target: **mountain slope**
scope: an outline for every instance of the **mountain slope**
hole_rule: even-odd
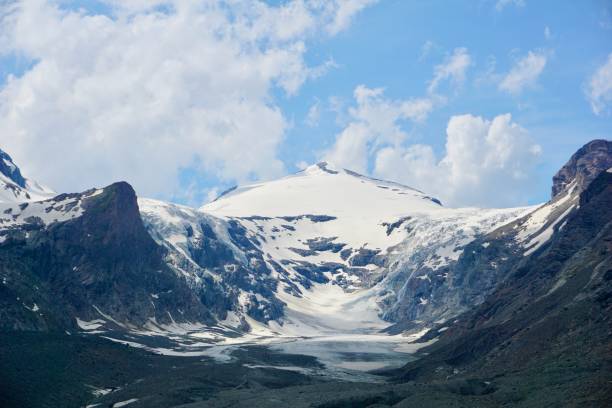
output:
[[[3,204],[0,226],[0,258],[5,260],[9,281],[17,276],[33,281],[19,290],[11,289],[5,297],[22,316],[42,307],[28,291],[40,283],[52,288],[50,293],[68,301],[62,304],[73,323],[62,320],[64,326],[73,327],[75,318],[88,333],[104,330],[148,331],[168,334],[206,331],[208,338],[217,340],[250,332],[259,336],[305,336],[407,331],[416,332],[445,322],[483,302],[522,260],[540,252],[578,206],[584,172],[592,173],[606,163],[606,144],[596,140],[594,148],[586,148],[563,169],[574,178],[567,178],[552,201],[543,206],[508,209],[446,209],[435,198],[400,184],[373,179],[322,162],[284,179],[237,188],[199,209],[136,197],[132,189],[124,184],[27,204]],[[45,327],[44,323],[23,322],[17,318],[17,326]],[[17,259],[27,259],[17,268]],[[598,157],[590,167],[590,157]]]
[[[405,315],[398,305],[407,299],[407,287],[414,285],[422,288],[417,296],[411,296],[409,300],[415,327],[429,324],[442,316],[454,316],[470,305],[471,300],[453,305],[428,305],[428,300],[437,289],[432,280],[445,285],[464,246],[479,236],[524,214],[531,208],[496,210],[468,209],[445,209],[437,200],[406,186],[369,178],[344,169],[336,169],[328,163],[319,163],[297,174],[278,180],[234,189],[198,210],[147,199],[139,199],[143,220],[154,239],[168,250],[167,261],[195,287],[202,287],[203,276],[211,279],[219,286],[233,321],[242,328],[266,324],[259,328],[271,335],[308,335],[379,331]],[[461,291],[461,287],[453,287],[450,291]],[[425,308],[431,311],[424,316]]]
[[[235,189],[201,210],[137,197],[126,182],[40,201],[0,203],[0,329],[3,333],[0,399],[14,406],[112,404],[132,401],[135,406],[314,406],[523,406],[607,406],[612,397],[608,380],[612,374],[612,309],[612,182],[610,141],[594,141],[578,151],[556,176],[552,200],[538,207],[496,210],[445,208],[433,199],[408,187],[372,179],[322,163],[285,179]],[[331,344],[349,367],[359,353],[380,359],[378,342],[415,350],[428,344],[417,360],[392,372],[394,383],[374,383],[372,373],[357,377],[365,382],[353,383],[318,377],[317,370],[328,362],[299,354],[316,344]],[[202,356],[238,358],[224,365]],[[21,173],[11,168],[11,183],[18,183]],[[430,328],[417,345],[409,343]]]
[[[609,378],[612,374],[612,322],[609,317],[612,313],[612,189],[612,172],[599,169],[595,179],[589,184],[583,184],[576,206],[554,232],[545,245],[513,264],[508,276],[482,304],[460,316],[451,323],[439,326],[426,335],[423,340],[440,337],[435,344],[423,350],[423,357],[396,373],[398,380],[446,381],[450,378],[458,382],[468,379],[475,385],[488,381],[488,393],[493,393],[490,402],[505,398],[511,398],[517,406],[541,406],[539,399],[562,405],[569,400],[576,406],[603,406],[612,400]]]
[[[0,327],[4,330],[28,330],[71,329],[99,327],[106,322],[118,328],[139,327],[149,324],[187,321],[212,322],[207,310],[184,282],[176,278],[175,273],[164,263],[162,250],[147,233],[142,223],[133,189],[127,183],[116,183],[106,188],[78,194],[62,195],[42,202],[0,205],[0,270],[3,274],[0,289]]]
[[[609,169],[612,165],[612,143],[606,140],[598,139],[590,142],[581,147],[557,173],[553,178],[552,194],[552,198],[554,198],[563,192],[571,189],[573,183],[582,192],[599,174],[603,170]]]
[[[536,208],[532,208],[523,215],[470,241],[459,255],[456,263],[451,266],[451,276],[446,288],[443,284],[436,292],[435,297],[429,306],[442,308],[457,305],[454,309],[463,311],[482,302],[491,291],[510,274],[512,269],[525,258],[538,253],[547,247],[554,235],[563,228],[569,216],[579,208],[580,195],[593,179],[612,165],[612,141],[595,140],[580,148],[553,178],[554,194],[550,201]],[[390,312],[399,314],[404,320],[409,319],[412,313],[410,299],[414,299],[423,288],[418,285],[412,285],[407,288],[410,292]],[[406,329],[405,320],[399,328]]]
[[[37,201],[49,198],[53,196],[54,192],[48,188],[32,180],[23,177],[19,169],[8,154],[0,149],[0,203],[8,203],[32,201]]]
[[[373,179],[345,169],[338,169],[326,162],[321,162],[292,175],[276,180],[234,188],[223,194],[212,202],[203,206],[202,211],[220,216],[244,217],[249,216],[292,216],[308,214],[325,214],[330,216],[343,217],[376,218],[381,219],[403,214],[408,210],[415,211],[431,211],[441,207],[440,201],[421,192],[400,184],[381,180]]]

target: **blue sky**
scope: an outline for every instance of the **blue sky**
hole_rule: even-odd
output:
[[[441,61],[445,54],[457,47],[467,47],[475,62],[464,85],[443,108],[436,111],[414,131],[414,141],[431,144],[437,153],[442,154],[445,141],[445,130],[449,116],[468,113],[489,117],[509,111],[515,120],[530,131],[544,151],[536,175],[539,188],[529,202],[539,202],[547,199],[552,176],[578,147],[595,138],[611,138],[612,122],[609,116],[594,114],[585,98],[583,88],[587,79],[612,51],[612,29],[600,26],[608,9],[605,2],[532,1],[522,7],[508,6],[499,13],[490,2],[441,1],[392,1],[381,2],[360,14],[349,30],[338,37],[317,45],[310,53],[314,61],[332,56],[339,66],[305,88],[300,96],[286,101],[286,107],[296,125],[283,147],[286,158],[296,162],[303,158],[304,151],[310,153],[305,160],[316,160],[316,150],[333,141],[333,135],[339,131],[334,112],[325,112],[318,127],[314,130],[303,123],[309,105],[318,99],[325,103],[331,96],[350,101],[354,85],[362,83],[374,87],[384,87],[387,95],[396,98],[422,95],[432,74],[432,66]],[[492,84],[477,84],[477,77],[487,71],[489,61],[494,57],[497,71],[506,72],[512,67],[514,57],[534,49],[545,49],[551,56],[535,87],[515,96],[501,92]],[[423,45],[429,41],[434,44],[432,51],[422,59]],[[550,31],[550,40],[545,37],[546,26]]]
[[[122,178],[132,182],[140,194],[196,205],[233,184],[281,176],[320,160],[333,158],[342,165],[377,176],[404,182],[437,195],[453,205],[507,206],[537,203],[548,199],[552,175],[583,143],[596,138],[610,139],[612,124],[610,118],[612,54],[612,3],[594,0],[576,1],[493,0],[453,1],[349,0],[322,10],[305,0],[292,9],[291,18],[276,17],[270,32],[252,27],[271,25],[268,15],[294,4],[286,1],[267,2],[254,12],[249,1],[222,4],[247,22],[248,34],[234,34],[220,45],[205,31],[176,29],[171,39],[166,24],[196,24],[192,18],[212,18],[209,9],[182,10],[170,1],[160,1],[154,9],[135,0],[129,7],[110,2],[23,2],[0,33],[0,142],[28,173],[57,189],[76,190]],[[416,100],[430,105],[421,116],[398,107],[403,103]],[[466,64],[450,72],[454,56],[462,56]],[[229,25],[238,32],[245,28],[230,18],[218,31]],[[134,27],[151,32],[151,44],[145,36],[134,36]],[[48,156],[67,157],[49,170]],[[222,71],[233,71],[253,69],[250,73],[226,77]],[[419,164],[431,169],[432,176],[416,174]],[[154,43],[166,41],[179,49],[176,53]],[[435,87],[430,86],[437,72],[445,72]],[[186,55],[200,55],[212,67]],[[105,16],[110,19],[93,23],[91,18]],[[235,45],[238,55],[224,55]],[[389,121],[381,124],[378,118],[388,114]],[[445,150],[450,140],[457,150]],[[119,58],[112,52],[124,46]],[[268,60],[271,50],[280,55]],[[340,134],[346,135],[341,148]],[[483,176],[467,177],[472,172]]]

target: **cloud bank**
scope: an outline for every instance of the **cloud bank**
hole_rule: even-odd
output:
[[[434,101],[429,98],[421,98],[406,100],[390,100],[384,97],[384,89],[380,88],[372,89],[360,84],[354,91],[356,106],[349,108],[350,122],[337,137],[333,147],[324,153],[324,159],[333,163],[338,166],[361,172],[367,172],[368,164],[368,158],[370,154],[381,146],[387,144],[397,145],[406,139],[407,135],[400,125],[401,121],[408,121],[417,122],[425,120],[428,115],[434,107]]]
[[[417,122],[424,119],[434,106],[420,100],[395,101],[385,98],[382,89],[371,89],[361,86],[355,89],[356,106],[350,109],[351,120],[337,136],[334,146],[324,154],[323,158],[343,167],[352,169],[381,178],[398,181],[439,197],[447,206],[470,206],[485,205],[492,206],[525,205],[533,187],[533,171],[542,150],[532,139],[527,130],[513,122],[510,114],[497,115],[491,120],[469,114],[452,116],[447,124],[445,151],[439,159],[432,146],[425,144],[411,144],[409,134],[404,128],[406,123]]]
[[[186,168],[224,180],[246,181],[255,178],[264,179],[284,174],[284,167],[276,153],[289,124],[272,96],[276,88],[288,95],[296,94],[307,80],[322,74],[330,65],[310,66],[304,61],[308,40],[315,35],[334,35],[347,27],[355,14],[373,2],[369,0],[328,1],[296,0],[273,6],[261,1],[107,1],[103,3],[112,11],[107,15],[61,8],[55,1],[25,0],[4,6],[0,13],[0,48],[3,54],[32,61],[32,67],[20,75],[10,77],[0,92],[0,142],[31,175],[63,192],[107,184],[123,177],[134,184],[140,194],[169,198],[182,194],[177,188],[180,171]]]

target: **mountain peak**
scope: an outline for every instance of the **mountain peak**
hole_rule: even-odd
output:
[[[303,170],[307,174],[311,174],[315,173],[322,172],[330,174],[337,174],[339,173],[339,169],[335,166],[326,161],[322,161],[308,167]]]
[[[0,173],[16,184],[18,186],[24,188],[26,187],[26,181],[22,175],[19,168],[15,164],[12,159],[7,153],[0,149]]]
[[[385,219],[399,217],[415,211],[437,211],[441,207],[439,201],[415,189],[393,182],[375,179],[346,169],[339,168],[327,162],[320,162],[310,166],[299,172],[280,179],[238,187],[225,193],[212,202],[205,205],[202,210],[209,213],[224,216],[261,216],[274,217],[313,214],[335,216],[364,217]]]
[[[590,182],[594,180],[598,174],[612,167],[612,141],[597,139],[586,144],[578,150],[562,168],[553,176],[552,197],[553,198],[566,191],[575,181],[578,192],[584,191]]]

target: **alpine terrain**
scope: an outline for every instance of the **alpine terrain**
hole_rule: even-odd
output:
[[[267,406],[323,407],[426,406],[605,406],[612,401],[612,141],[594,140],[578,150],[553,178],[551,200],[541,205],[505,209],[448,208],[438,199],[408,186],[371,178],[323,161],[282,179],[237,187],[197,209],[138,196],[125,181],[77,193],[58,193],[24,176],[8,154],[0,150],[0,406],[150,407]]]

